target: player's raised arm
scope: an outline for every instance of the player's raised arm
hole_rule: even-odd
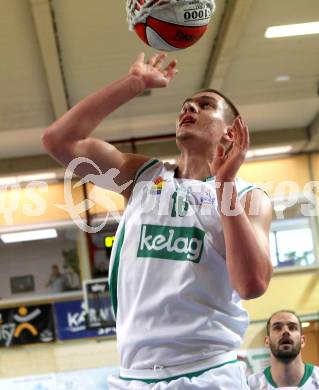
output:
[[[132,179],[140,165],[147,161],[149,157],[130,154],[124,154],[110,144],[101,140],[89,137],[91,133],[105,117],[122,105],[141,93],[146,89],[166,87],[174,76],[176,72],[176,60],[171,61],[167,67],[163,66],[166,58],[166,54],[154,54],[146,63],[144,53],[140,53],[130,69],[127,75],[94,93],[82,100],[45,130],[42,137],[42,143],[51,156],[64,165],[68,165],[71,160],[77,157],[86,157],[95,162],[103,172],[111,168],[117,168],[120,172],[117,179],[119,185]],[[90,164],[81,164],[77,171],[77,175],[84,176],[93,172]]]
[[[236,175],[245,158],[249,145],[249,135],[247,126],[243,122],[241,117],[237,117],[231,129],[233,142],[230,151],[225,154],[225,148],[220,143],[217,147],[211,170],[216,174],[216,180],[218,184],[217,193],[226,246],[226,262],[229,273],[230,280],[234,289],[238,292],[242,299],[251,299],[261,296],[266,290],[269,284],[272,273],[272,266],[270,258],[269,241],[269,232],[272,215],[271,203],[267,195],[259,189],[255,189],[247,193],[240,203],[236,185]],[[235,215],[230,211],[238,209]]]

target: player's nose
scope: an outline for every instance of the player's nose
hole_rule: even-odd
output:
[[[196,113],[198,112],[198,108],[196,104],[193,102],[188,102],[187,106],[187,110],[192,113]]]
[[[281,336],[290,335],[289,329],[288,328],[284,328],[282,334],[283,335]]]
[[[198,108],[195,102],[189,101],[187,103],[186,101],[183,107],[183,113],[188,113],[186,112],[192,113],[196,113],[198,112]]]

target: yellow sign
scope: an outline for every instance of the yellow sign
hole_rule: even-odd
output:
[[[110,248],[113,246],[113,241],[114,243],[115,236],[107,236],[109,237],[105,237],[105,247]]]

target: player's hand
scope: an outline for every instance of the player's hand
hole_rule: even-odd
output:
[[[166,87],[177,72],[177,67],[176,69],[177,61],[173,60],[164,68],[164,63],[167,57],[166,53],[157,53],[153,54],[147,62],[145,62],[145,53],[140,53],[137,58],[137,59],[129,69],[129,74],[137,76],[142,77],[145,83],[145,88],[159,88]]]
[[[216,176],[216,181],[223,182],[230,182],[235,180],[238,171],[244,160],[249,147],[249,136],[248,127],[243,123],[242,119],[239,115],[235,120],[231,127],[230,131],[233,136],[233,141],[229,149],[226,153],[226,149],[223,144],[219,143],[216,148],[214,157],[211,165],[211,169],[212,173]]]

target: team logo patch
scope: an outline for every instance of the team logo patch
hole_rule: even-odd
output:
[[[157,195],[161,194],[161,192],[165,184],[165,180],[160,176],[153,181],[153,184],[151,188],[151,194],[153,194]]]
[[[215,199],[209,191],[206,191],[200,195],[200,207],[203,208],[210,208],[214,205],[215,201]]]
[[[199,263],[203,249],[205,232],[199,228],[193,227],[179,227],[156,225],[143,224],[141,227],[140,237],[137,257],[142,258],[156,258],[179,261],[189,261]]]

